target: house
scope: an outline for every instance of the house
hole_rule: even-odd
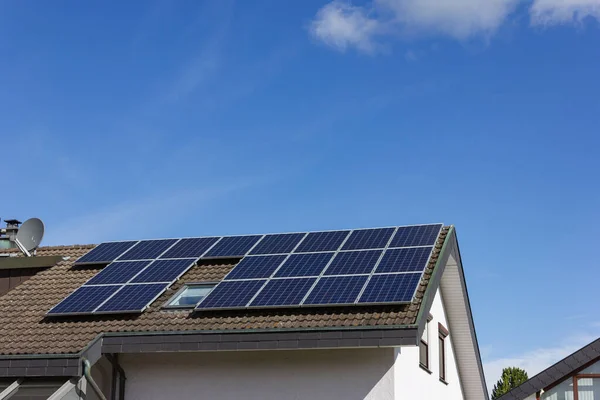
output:
[[[600,338],[599,338],[546,369],[504,395],[499,400],[591,400],[600,399]]]
[[[455,228],[442,224],[326,232],[134,241],[87,245],[39,247],[34,257],[25,257],[16,249],[2,250],[5,262],[31,264],[35,258],[57,257],[54,265],[44,268],[0,298],[0,398],[101,399],[151,400],[156,399],[456,399],[479,400],[488,397]]]

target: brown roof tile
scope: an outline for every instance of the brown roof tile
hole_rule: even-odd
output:
[[[223,330],[233,331],[277,329],[334,328],[339,327],[408,325],[415,324],[422,298],[448,230],[444,227],[414,301],[410,304],[387,306],[293,309],[275,309],[207,312],[192,315],[189,311],[167,311],[160,308],[185,282],[219,281],[234,267],[232,263],[203,262],[192,268],[155,301],[144,313],[137,315],[116,315],[45,318],[47,311],[101,270],[91,267],[74,267],[72,262],[95,246],[89,245],[42,247],[36,253],[41,256],[54,255],[69,257],[50,269],[44,270],[0,298],[0,355],[78,353],[98,335],[104,332],[199,331]]]

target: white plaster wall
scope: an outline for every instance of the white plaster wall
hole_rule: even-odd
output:
[[[260,400],[276,399],[311,400],[326,399],[355,400],[395,400],[393,367],[396,353],[393,348],[381,349],[272,351],[165,354],[121,355],[120,362],[127,376],[126,400],[178,399],[237,399]]]
[[[448,329],[448,326],[439,289],[432,304],[431,313],[433,318],[429,325],[429,367],[431,374],[419,367],[419,347],[403,347],[398,349],[399,353],[394,369],[396,394],[398,392],[398,400],[408,399],[415,400],[435,399],[454,400],[464,399],[451,343],[452,337],[451,330],[446,340],[446,385],[439,380],[439,357],[438,334],[438,322]]]

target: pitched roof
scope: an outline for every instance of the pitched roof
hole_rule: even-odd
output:
[[[519,386],[513,389],[499,398],[498,400],[522,400],[542,389],[559,382],[575,374],[586,367],[590,362],[594,362],[600,358],[600,338],[599,338],[556,363],[528,380]]]
[[[143,314],[65,317],[49,318],[45,316],[47,311],[102,269],[95,267],[74,267],[73,262],[95,246],[89,245],[42,247],[37,250],[38,256],[61,255],[64,259],[53,267],[40,272],[0,298],[0,355],[31,354],[71,354],[79,352],[99,334],[110,332],[222,331],[266,331],[280,329],[295,329],[412,326],[416,324],[423,298],[449,229],[445,227],[441,232],[413,302],[409,304],[381,306],[332,307],[301,309],[271,309],[205,312],[192,314],[190,310],[176,311],[161,309],[162,305],[185,283],[220,280],[235,266],[235,262],[204,261],[193,267],[165,292]]]

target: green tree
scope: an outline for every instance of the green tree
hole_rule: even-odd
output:
[[[512,389],[520,385],[528,380],[528,375],[526,371],[522,369],[515,367],[509,367],[503,369],[501,378],[497,382],[494,386],[492,393],[492,400],[496,400],[497,399]]]

